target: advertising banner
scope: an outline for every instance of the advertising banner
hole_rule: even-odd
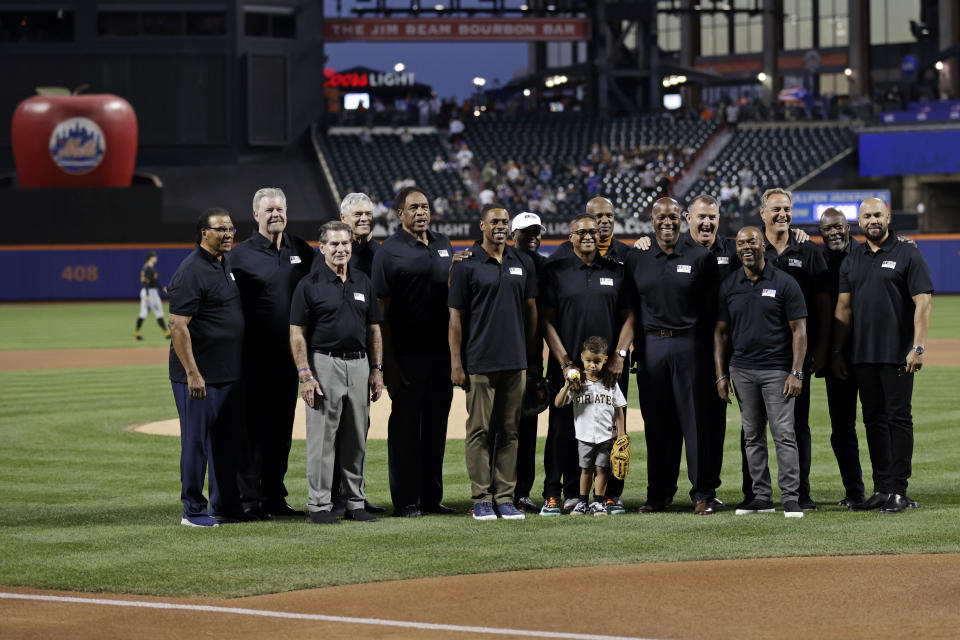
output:
[[[327,42],[366,41],[370,42],[425,41],[582,41],[590,39],[590,23],[588,19],[578,18],[524,18],[516,19],[482,18],[358,18],[354,19],[325,19],[324,24],[324,37]]]

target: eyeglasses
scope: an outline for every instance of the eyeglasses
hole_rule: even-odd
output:
[[[575,235],[580,238],[584,238],[586,236],[598,236],[598,229],[581,229],[576,231],[571,232],[571,235]]]
[[[218,232],[222,234],[226,234],[228,233],[232,235],[236,233],[236,227],[204,227],[207,229]]]

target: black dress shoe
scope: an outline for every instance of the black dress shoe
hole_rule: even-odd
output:
[[[245,510],[239,513],[233,514],[215,514],[213,517],[221,524],[232,524],[254,522],[262,519],[251,513]]]
[[[407,505],[395,510],[394,515],[398,517],[409,518],[415,518],[420,517],[423,515],[418,506],[414,504],[415,505]]]
[[[863,496],[848,496],[843,499],[837,502],[837,506],[845,507],[849,509],[855,507],[860,504],[864,502]]]
[[[348,509],[345,514],[344,518],[350,520],[361,522],[376,522],[377,518],[364,509],[360,508],[358,509]]]
[[[891,494],[879,492],[874,492],[872,496],[862,503],[854,506],[849,509],[857,511],[880,509],[884,507]]]
[[[367,501],[365,501],[364,506],[364,510],[371,514],[381,514],[385,512],[385,508],[374,505]]]
[[[809,496],[803,496],[798,499],[798,504],[800,508],[804,511],[814,511],[818,510],[818,506],[816,502]]]
[[[338,516],[331,511],[311,511],[308,516],[308,522],[315,524],[336,524],[338,521]]]
[[[879,512],[887,514],[900,513],[910,507],[905,497],[899,494],[891,494],[885,504]]]
[[[268,521],[272,519],[271,515],[262,510],[258,508],[248,508],[244,510],[245,516],[249,518],[253,521]]]
[[[425,513],[444,515],[455,514],[455,510],[441,503],[436,504],[423,506],[421,510]]]
[[[277,503],[264,503],[261,509],[262,512],[277,517],[304,517],[307,513],[304,511],[295,509],[285,502],[281,502]]]
[[[724,502],[715,496],[709,500],[710,505],[716,510],[722,509],[726,506]]]
[[[912,499],[905,495],[904,494],[904,498],[907,502],[908,509],[909,508],[914,509],[918,509],[920,505],[917,501]]]

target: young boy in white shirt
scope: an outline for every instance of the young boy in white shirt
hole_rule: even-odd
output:
[[[625,434],[625,409],[627,402],[615,380],[608,383],[601,379],[602,370],[607,361],[608,343],[603,337],[593,336],[584,341],[581,359],[586,380],[581,380],[577,371],[570,371],[570,376],[556,396],[554,403],[557,408],[573,402],[575,432],[578,443],[581,470],[579,502],[570,515],[607,515],[604,503],[610,467],[610,454],[613,443],[618,436]],[[588,503],[590,484],[594,483],[594,502]]]

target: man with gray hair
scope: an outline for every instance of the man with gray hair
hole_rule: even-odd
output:
[[[242,500],[246,513],[263,520],[273,516],[304,516],[303,512],[287,505],[284,478],[287,469],[296,403],[296,371],[290,354],[289,337],[289,319],[291,296],[299,280],[310,271],[314,252],[307,242],[284,232],[287,224],[286,196],[279,188],[261,188],[253,197],[253,214],[258,230],[233,250],[231,264],[240,293],[247,329],[243,349],[247,434],[239,479]]]

